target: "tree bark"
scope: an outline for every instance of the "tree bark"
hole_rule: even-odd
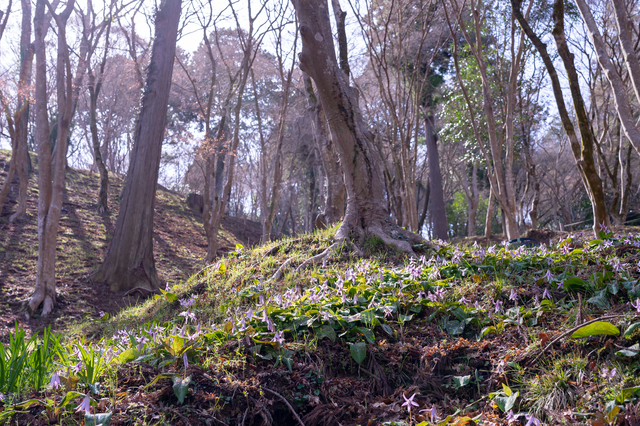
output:
[[[31,80],[34,50],[31,40],[31,2],[27,0],[22,0],[22,22],[20,42],[21,59],[18,86],[18,106],[13,118],[12,153],[9,178],[5,181],[0,192],[0,211],[1,213],[13,177],[13,173],[17,172],[19,180],[18,207],[9,220],[13,222],[26,215],[26,206],[29,170],[28,147],[27,142],[28,138],[29,104]],[[8,114],[7,105],[5,109]],[[4,25],[6,24],[6,15]]]
[[[385,206],[382,161],[374,145],[371,134],[364,125],[357,102],[357,97],[337,63],[330,24],[327,0],[312,2],[300,0],[293,0],[300,24],[299,28],[303,47],[299,56],[301,69],[312,77],[318,91],[318,95],[329,123],[332,139],[339,154],[344,176],[347,198],[345,219],[336,234],[336,239],[340,241],[347,239],[352,229],[359,233],[367,231],[379,237],[388,244],[408,253],[413,253],[410,242],[394,238],[391,232],[404,235],[409,241],[416,242],[424,240],[417,235],[390,225],[389,214]]]
[[[153,255],[153,224],[157,182],[168,104],[176,45],[178,26],[181,10],[181,0],[164,0],[155,17],[155,36],[140,113],[135,129],[133,150],[124,188],[120,209],[113,237],[104,262],[92,278],[96,281],[107,283],[112,291],[117,292],[125,291],[139,286],[151,289],[159,288],[159,281]]]
[[[73,108],[73,86],[68,46],[66,40],[66,24],[73,10],[75,2],[70,0],[61,14],[55,14],[54,9],[46,0],[38,0],[34,19],[36,67],[36,139],[38,147],[38,160],[39,164],[38,183],[39,196],[38,201],[38,257],[35,290],[28,304],[28,311],[33,314],[42,303],[42,316],[47,316],[54,308],[56,299],[55,288],[55,266],[57,234],[62,205],[66,166],[65,158],[67,140]],[[57,28],[56,92],[58,105],[58,125],[56,143],[57,148],[52,156],[47,112],[46,75],[46,54],[45,37],[49,26],[45,15],[45,3],[56,22]]]
[[[598,61],[603,70],[612,90],[614,100],[621,124],[627,137],[630,141],[640,155],[640,131],[636,126],[627,94],[622,79],[615,68],[606,49],[606,47],[594,18],[589,8],[584,0],[575,0],[585,23],[588,29],[588,33],[597,53]],[[619,37],[631,78],[635,88],[634,72],[638,73],[640,79],[640,65],[633,49],[631,43],[627,29],[627,25],[621,25],[620,19],[618,19],[619,29]],[[618,16],[619,7],[616,7],[616,16]],[[637,61],[630,65],[629,61]]]
[[[435,236],[439,239],[446,241],[448,237],[448,227],[447,222],[441,171],[440,167],[437,140],[434,129],[433,121],[434,117],[425,113],[424,122],[425,135],[429,168],[429,178],[431,186],[431,214]]]
[[[322,162],[322,167],[324,172],[326,189],[325,193],[323,210],[315,219],[315,224],[317,228],[329,227],[343,218],[344,214],[345,196],[345,191],[341,167],[332,143],[327,134],[327,127],[323,109],[321,103],[319,103],[310,77],[304,72],[303,77],[309,107],[308,112],[311,116],[313,136]]]
[[[580,131],[581,141],[579,142],[572,122],[565,105],[562,90],[555,67],[547,51],[547,47],[532,30],[527,21],[520,11],[521,0],[511,0],[513,13],[527,36],[532,42],[542,58],[551,80],[554,95],[563,127],[569,139],[571,148],[586,191],[591,201],[594,218],[593,230],[596,236],[603,229],[602,225],[609,228],[610,224],[607,212],[602,183],[595,167],[593,152],[594,138],[581,94],[578,77],[573,60],[573,54],[569,51],[564,32],[564,5],[562,0],[556,0],[554,5],[553,18],[555,24],[552,32],[569,81],[571,95],[573,100],[575,113]]]
[[[485,220],[485,238],[488,241],[492,234],[492,223],[493,219],[494,201],[493,187],[490,187],[490,189],[487,210]]]

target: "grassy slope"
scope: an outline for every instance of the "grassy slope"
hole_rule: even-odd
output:
[[[98,174],[70,168],[67,172],[67,193],[63,207],[68,211],[62,215],[58,237],[58,261],[56,270],[59,308],[54,317],[44,322],[40,320],[27,322],[21,310],[21,304],[31,293],[35,279],[37,256],[37,172],[31,175],[29,186],[27,218],[15,224],[8,223],[9,216],[16,210],[17,180],[0,217],[0,336],[5,335],[7,330],[12,328],[15,320],[30,327],[39,328],[50,322],[57,330],[68,324],[70,319],[76,321],[87,316],[95,316],[101,311],[115,313],[122,307],[136,302],[136,298],[123,298],[109,294],[105,286],[90,282],[89,275],[99,264],[104,255],[117,218],[119,202],[118,198],[123,182],[120,176],[110,174],[109,202],[111,210],[109,215],[101,216],[95,211],[95,206],[99,185]],[[158,188],[155,221],[154,254],[161,280],[174,283],[185,280],[203,266],[202,260],[206,253],[206,242],[199,217],[186,207],[182,196],[174,192]],[[239,224],[228,220],[222,226],[221,245],[234,248],[237,243],[247,244],[247,237],[256,240],[254,235],[240,236],[244,231]],[[7,175],[9,152],[0,150],[0,182],[4,182]]]
[[[81,324],[75,332],[98,336],[134,336],[152,339],[140,347],[124,342],[130,351],[115,368],[118,372],[108,409],[114,412],[113,424],[261,424],[294,425],[294,410],[305,425],[431,424],[431,408],[443,420],[459,425],[472,418],[479,424],[507,424],[507,417],[500,407],[510,404],[507,393],[512,392],[513,411],[525,423],[529,414],[548,424],[585,424],[611,413],[612,424],[637,424],[636,386],[640,385],[640,366],[633,351],[626,356],[616,352],[640,341],[637,331],[627,336],[594,336],[583,339],[562,338],[544,352],[550,340],[579,323],[613,313],[617,316],[608,320],[623,332],[639,319],[627,301],[640,297],[638,240],[627,241],[620,237],[590,245],[578,235],[549,250],[511,251],[440,246],[436,251],[422,251],[426,258],[410,264],[375,240],[365,241],[366,259],[344,248],[324,266],[298,273],[291,269],[280,283],[260,283],[260,278],[269,277],[286,259],[301,259],[319,252],[331,243],[331,230],[232,254],[161,296],[125,311],[110,319]],[[177,401],[172,380],[159,374],[192,379],[184,404]],[[264,307],[276,330],[283,331],[284,341],[278,344],[263,317]],[[410,416],[402,404],[413,395],[416,405]],[[293,301],[287,308],[277,301],[282,294]],[[184,313],[193,313],[196,319],[185,326]],[[166,328],[155,337],[151,324]],[[364,361],[357,362],[358,351],[365,347]],[[616,415],[610,409],[615,401],[622,411]],[[184,306],[191,296],[196,299],[191,307]],[[66,416],[72,425],[79,415]],[[197,336],[196,321],[204,334]],[[184,353],[190,364],[184,368]],[[615,268],[617,258],[623,266]]]
[[[471,418],[478,424],[507,424],[507,414],[500,408],[509,405],[524,425],[529,414],[548,424],[604,424],[608,415],[612,424],[631,425],[639,422],[640,349],[619,352],[640,343],[638,330],[621,335],[640,319],[630,303],[640,297],[638,236],[632,240],[611,235],[604,241],[588,242],[580,234],[545,250],[512,250],[451,246],[418,249],[425,258],[413,262],[386,248],[376,239],[364,241],[365,259],[344,247],[324,265],[296,273],[293,266],[330,245],[332,229],[233,253],[185,281],[171,281],[169,292],[107,318],[76,323],[64,336],[63,351],[70,357],[56,367],[64,376],[80,360],[74,353],[80,335],[86,335],[97,348],[109,348],[116,356],[98,379],[103,390],[92,398],[113,415],[111,424],[126,425],[160,424],[295,425],[298,417],[306,426],[323,425],[431,424],[431,409],[446,423],[463,424]],[[615,313],[607,320],[623,332],[619,335],[596,335],[576,340],[562,334],[580,323]],[[40,403],[11,418],[18,424],[45,424]],[[177,399],[172,377],[191,380],[183,403]],[[280,265],[293,257],[292,267],[279,282],[266,281]],[[62,424],[79,424],[84,420],[72,410],[78,398],[62,414]],[[410,414],[402,404],[413,395],[416,405]],[[25,392],[19,398],[42,397],[44,392]],[[61,400],[61,391],[47,390],[46,394]],[[13,406],[7,402],[0,406],[7,414]],[[87,387],[79,383],[77,390],[87,392]]]

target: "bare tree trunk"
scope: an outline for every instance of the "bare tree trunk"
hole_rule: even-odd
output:
[[[277,34],[278,46],[276,46],[276,56],[278,59],[278,68],[283,92],[279,114],[278,137],[276,144],[276,150],[274,160],[274,170],[272,182],[271,195],[268,202],[268,214],[266,220],[263,221],[263,230],[262,241],[267,242],[271,240],[271,233],[273,221],[277,210],[280,188],[282,177],[282,148],[284,139],[290,92],[291,88],[293,73],[295,66],[295,61],[291,61],[293,62],[285,77],[284,62],[284,53],[282,50],[282,30],[283,26],[280,26],[280,32]],[[293,43],[293,56],[295,57],[297,49],[297,41],[298,35],[296,31]]]
[[[490,190],[486,215],[485,220],[485,237],[487,240],[491,237],[492,233],[493,212],[494,208],[494,201],[493,188],[490,186]]]
[[[320,153],[325,179],[326,190],[324,200],[324,206],[323,210],[315,219],[315,226],[318,228],[325,228],[331,226],[342,218],[344,214],[345,192],[342,173],[337,154],[334,149],[332,143],[327,134],[325,118],[321,103],[319,103],[310,77],[304,72],[303,77],[309,107],[308,112],[311,116],[311,120],[313,124],[313,131],[314,139],[317,148]]]
[[[106,24],[105,37],[104,53],[98,68],[98,73],[97,77],[94,75],[91,64],[91,59],[99,40],[90,40],[94,42],[92,44],[88,38],[88,31],[85,29],[84,35],[85,43],[88,47],[87,64],[87,69],[89,80],[88,90],[89,90],[90,101],[89,112],[90,124],[89,124],[93,150],[94,160],[99,172],[100,180],[100,184],[98,196],[97,210],[100,214],[104,214],[108,213],[108,196],[109,180],[108,171],[102,157],[101,146],[98,134],[97,121],[97,103],[102,87],[109,48],[109,40],[112,20],[108,19]],[[89,15],[93,14],[92,0],[87,1],[88,8],[87,13]],[[93,27],[90,31],[95,34],[97,28]],[[98,32],[97,37],[99,39],[102,32]],[[113,10],[113,1],[109,12]]]
[[[448,227],[447,223],[441,169],[440,169],[438,148],[433,121],[433,117],[425,113],[424,120],[424,124],[429,170],[429,179],[431,186],[431,191],[430,196],[433,197],[431,201],[431,209],[434,233],[437,238],[446,241],[448,238]]]
[[[54,8],[45,0],[38,0],[34,19],[35,35],[36,75],[36,138],[38,146],[39,167],[38,180],[39,199],[38,204],[38,258],[35,290],[28,304],[28,310],[32,315],[42,303],[42,316],[47,316],[54,307],[56,298],[55,283],[56,239],[62,207],[66,164],[65,160],[67,140],[73,108],[73,86],[68,46],[66,40],[66,24],[73,10],[75,2],[70,0],[61,14],[54,14]],[[57,24],[58,36],[56,71],[56,87],[58,107],[58,124],[55,155],[52,158],[47,111],[46,78],[46,55],[45,38],[48,27],[45,17],[45,2]]]
[[[610,225],[601,181],[595,167],[593,152],[594,138],[584,104],[580,89],[578,76],[573,61],[573,54],[568,50],[564,29],[564,5],[561,0],[556,0],[554,6],[553,17],[555,24],[552,33],[565,68],[569,82],[571,94],[580,131],[581,142],[579,142],[572,122],[565,105],[562,90],[555,67],[547,51],[547,47],[532,30],[527,21],[520,11],[521,0],[511,0],[513,13],[527,36],[532,42],[542,58],[551,80],[554,95],[563,127],[569,139],[571,148],[584,185],[592,204],[594,219],[593,231],[596,236],[604,228]]]
[[[142,104],[135,131],[134,144],[114,234],[104,262],[93,277],[95,281],[107,283],[114,292],[129,290],[138,286],[154,289],[159,287],[159,281],[153,255],[153,222],[157,182],[173,68],[179,19],[181,10],[181,0],[165,0],[155,16],[155,35]]]
[[[640,101],[640,62],[633,41],[632,23],[630,21],[625,4],[624,0],[613,0],[615,14],[618,31],[618,35],[625,61],[629,71],[629,75],[632,83],[637,100]]]
[[[597,54],[598,60],[611,87],[619,118],[626,135],[636,150],[640,155],[640,130],[636,127],[628,97],[622,79],[612,63],[599,29],[588,6],[584,0],[575,0],[588,29],[588,33]],[[619,37],[632,81],[636,90],[640,89],[635,85],[640,83],[640,66],[628,32],[628,25],[623,22],[622,12],[626,13],[626,9],[621,11],[616,7],[616,15],[619,27]],[[618,4],[623,2],[618,0]],[[638,81],[633,77],[638,77]],[[633,64],[629,62],[636,61]]]
[[[19,179],[18,207],[9,220],[13,222],[23,217],[26,213],[26,206],[29,170],[28,147],[27,143],[28,137],[29,107],[29,88],[31,84],[31,78],[34,53],[33,46],[31,42],[31,2],[27,0],[22,0],[22,22],[20,42],[21,58],[20,71],[18,85],[18,107],[15,113],[13,123],[14,133],[12,137],[12,155],[10,167],[10,175],[0,191],[0,211],[1,213],[13,177],[13,173],[17,172]],[[4,22],[6,26],[7,15]],[[4,110],[8,113],[6,105]]]
[[[357,102],[356,92],[349,86],[343,71],[338,67],[330,24],[327,0],[312,2],[299,0],[292,0],[301,24],[299,28],[303,46],[302,51],[299,56],[301,69],[311,76],[318,90],[318,94],[326,116],[331,118],[329,123],[332,139],[339,154],[343,170],[347,197],[347,205],[345,219],[336,234],[336,239],[340,241],[346,240],[353,229],[358,232],[367,231],[378,236],[386,243],[408,253],[414,253],[408,241],[395,239],[390,234],[392,230],[409,238],[411,242],[419,242],[423,239],[415,234],[406,232],[400,228],[392,228],[389,224],[389,214],[385,206],[382,161],[374,145],[371,134],[364,125]]]

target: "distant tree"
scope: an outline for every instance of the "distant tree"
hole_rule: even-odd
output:
[[[157,183],[172,77],[178,29],[181,11],[181,0],[163,0],[155,16],[155,36],[140,112],[134,134],[134,143],[113,238],[102,266],[97,270],[93,277],[95,281],[107,283],[114,292],[124,291],[137,287],[155,289],[159,287],[159,280],[153,255],[153,223]]]

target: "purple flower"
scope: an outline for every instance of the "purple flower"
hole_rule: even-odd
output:
[[[512,289],[509,296],[509,300],[516,301],[518,298],[517,293]]]
[[[503,304],[504,303],[500,300],[497,300],[495,303],[495,313],[498,313],[500,311]]]
[[[392,317],[393,312],[393,308],[389,306],[385,306],[383,309],[383,310],[385,317],[389,318]]]
[[[553,276],[550,271],[551,270],[547,270],[547,271],[544,277],[547,281],[547,282],[551,282],[552,278],[553,280]]]
[[[525,417],[528,421],[526,424],[526,426],[540,426],[542,423],[535,417],[531,414],[529,414]]]
[[[83,364],[80,360],[76,365],[72,367],[72,369],[74,372],[74,374],[77,374],[81,369]]]
[[[458,302],[461,304],[465,304],[471,301],[464,296],[462,296],[459,300]]]
[[[269,331],[271,332],[275,332],[275,329],[274,324],[270,317],[267,317],[267,326]]]
[[[561,280],[557,282],[557,289],[560,290],[564,290],[564,280]]]
[[[419,405],[415,402],[413,400],[416,394],[414,393],[411,397],[407,399],[405,395],[403,393],[402,395],[405,401],[402,405],[403,407],[407,407],[408,412],[410,413],[413,405],[417,407]]]
[[[437,423],[435,422],[441,418],[437,415],[437,412],[435,406],[431,406],[433,407],[430,409],[421,410],[421,412],[424,412],[429,413],[430,417],[430,422],[434,424]]]
[[[507,412],[506,421],[507,419],[510,424],[513,420],[514,422],[516,418],[512,410],[509,410],[508,414]]]
[[[636,308],[637,313],[640,313],[640,298],[638,298],[637,297],[635,305],[632,301],[631,304],[631,306],[635,308]]]
[[[84,412],[87,414],[91,414],[91,410],[89,393],[87,393],[81,404],[76,408],[75,412]]]
[[[190,311],[191,310],[187,310],[183,312],[178,315],[181,316],[185,317],[185,322],[188,322],[191,318],[191,320],[195,321],[195,314]]]
[[[353,299],[353,304],[356,305],[358,304],[358,297],[357,293],[355,293]]]
[[[546,286],[545,288],[542,296],[544,300],[545,299],[551,299],[552,297],[550,293],[549,294],[549,290]]]
[[[605,240],[603,244],[605,248],[609,248],[613,246],[613,242],[609,240]]]
[[[607,228],[606,224],[604,220],[600,225],[601,231],[606,232],[604,233],[609,233],[610,231],[608,227]]]
[[[610,259],[610,263],[612,267],[615,272],[619,272],[623,270],[623,267],[618,257],[612,257],[614,258]]]
[[[52,376],[50,381],[50,385],[52,388],[57,389],[61,386],[61,383],[59,375],[58,376],[57,372],[54,372]]]
[[[183,355],[183,360],[185,371],[189,366],[188,357],[186,351]]]
[[[276,342],[282,345],[284,341],[284,338],[283,331],[277,331],[274,336],[272,340],[272,342]]]

